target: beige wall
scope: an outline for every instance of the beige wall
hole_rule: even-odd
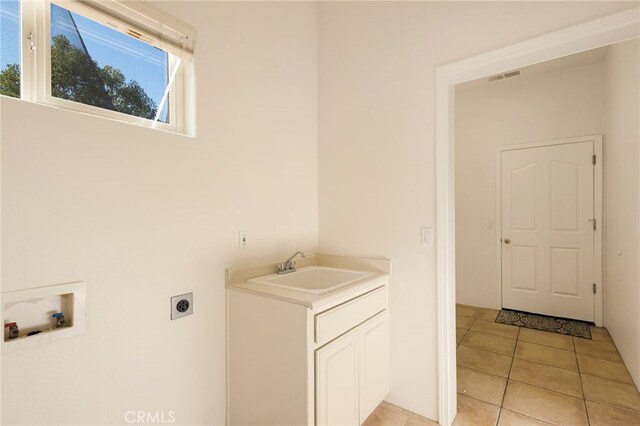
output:
[[[640,133],[639,129],[640,103],[640,44],[637,39],[609,47],[606,64],[606,124],[604,176],[605,185],[604,198],[605,205],[604,250],[605,270],[604,291],[604,322],[636,383],[640,387],[640,316],[639,231],[639,160]]]
[[[316,9],[313,3],[263,3],[241,4],[195,2],[165,3],[161,6],[197,27],[198,138],[193,139],[5,98],[1,99],[2,187],[2,292],[83,279],[87,283],[87,333],[48,346],[2,355],[2,424],[125,424],[125,411],[132,410],[175,412],[176,424],[224,424],[225,415],[225,313],[224,268],[233,265],[283,257],[298,249],[314,252],[317,246],[316,41]],[[170,322],[169,297],[193,290],[195,315]],[[240,253],[237,248],[238,229],[249,229],[249,248]]]
[[[597,57],[594,62],[553,71],[537,73],[535,69],[523,68],[521,76],[467,88],[459,86],[455,97],[456,179],[456,281],[457,302],[482,307],[497,308],[497,302],[496,241],[501,237],[496,234],[496,148],[502,146],[604,133],[605,125],[604,88],[604,57]]]
[[[321,251],[340,254],[386,256],[394,261],[390,296],[392,389],[389,400],[433,419],[437,418],[437,399],[435,285],[434,248],[420,245],[420,226],[435,226],[435,124],[435,70],[438,66],[634,6],[639,3],[585,2],[323,2],[318,5],[319,119],[319,241]]]

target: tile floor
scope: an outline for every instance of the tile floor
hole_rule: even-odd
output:
[[[592,340],[571,337],[553,333],[499,324],[494,322],[498,311],[457,304],[457,319],[458,413],[454,425],[585,425],[640,425],[640,395],[605,328],[591,327]],[[433,425],[437,423],[384,401],[365,422],[364,426],[412,426]]]

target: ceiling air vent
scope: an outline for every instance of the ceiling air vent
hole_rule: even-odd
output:
[[[518,76],[521,74],[519,70],[515,70],[517,71],[513,71],[502,74],[489,77],[487,81],[492,82],[500,80],[507,78]]]

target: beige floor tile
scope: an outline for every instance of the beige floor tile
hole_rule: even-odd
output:
[[[589,375],[583,374],[581,375],[585,399],[596,402],[600,402],[617,407],[630,410],[640,414],[640,396],[634,385],[628,384]]]
[[[454,426],[492,426],[496,424],[500,408],[496,406],[467,397],[465,395],[457,394],[457,405],[458,411],[453,423]]]
[[[519,414],[505,409],[501,409],[498,426],[542,426],[549,425],[549,423],[544,422]]]
[[[482,332],[499,336],[513,339],[517,339],[519,331],[519,327],[512,326],[484,320],[477,319],[471,327],[471,330]]]
[[[571,336],[568,336],[556,333],[537,330],[526,328],[522,328],[519,335],[518,339],[524,341],[571,351],[574,350],[573,344]]]
[[[616,362],[623,362],[614,344],[606,341],[598,341],[573,337],[576,352],[603,359]]]
[[[410,417],[412,413],[407,410],[384,401],[383,401],[364,422],[362,426],[403,426]]]
[[[469,329],[473,323],[475,319],[473,317],[457,315],[456,318],[456,327],[459,328],[465,329]]]
[[[517,381],[544,388],[565,394],[579,398],[583,398],[582,388],[579,374],[576,372],[560,368],[550,366],[518,358],[514,358],[509,378]]]
[[[507,379],[473,370],[462,367],[457,367],[457,392],[494,405],[500,406],[503,397]]]
[[[589,401],[586,401],[587,409],[591,426],[609,426],[618,425],[623,426],[636,425],[640,425],[640,416],[628,411]]]
[[[516,345],[516,341],[512,339],[497,336],[473,331],[469,331],[463,340],[461,344],[466,345],[493,352],[505,355],[512,356]]]
[[[495,320],[499,311],[494,309],[490,309],[482,308],[479,313],[477,317],[477,318],[482,320],[495,322]]]
[[[572,425],[587,425],[588,423],[584,402],[583,400],[548,390],[513,381],[509,381],[506,392],[503,407],[509,410],[543,421],[555,424]]]
[[[415,413],[412,413],[410,417],[405,424],[405,426],[436,426],[439,424],[438,423],[427,418],[419,415]]]
[[[457,350],[457,365],[464,367],[471,368],[495,375],[500,376],[505,378],[509,377],[509,372],[511,365],[512,357],[482,350],[470,346],[460,345]]]
[[[531,343],[519,341],[516,348],[515,355],[516,358],[522,358],[549,365],[574,371],[578,371],[577,368],[575,354],[572,352]]]
[[[471,317],[475,318],[479,313],[481,308],[466,305],[458,304],[456,306],[456,315],[459,316],[464,316]]]
[[[632,384],[633,382],[625,366],[622,362],[618,362],[608,361],[604,359],[589,356],[584,354],[578,353],[577,356],[579,367],[581,373],[606,378],[613,380]]]
[[[591,326],[590,329],[592,340],[599,341],[607,341],[611,342],[612,341],[606,328],[600,327]]]

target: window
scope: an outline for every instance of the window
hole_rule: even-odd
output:
[[[55,97],[65,99],[153,120],[157,118],[161,122],[168,123],[167,104],[164,94],[168,85],[168,53],[134,38],[123,34],[52,3],[50,7],[51,49],[51,95]]]
[[[18,98],[20,97],[20,0],[0,0],[0,94]]]
[[[0,94],[12,96],[69,109],[192,135],[193,129],[188,125],[193,102],[188,102],[185,89],[192,74],[191,58],[195,32],[191,27],[143,1],[37,0],[21,3],[17,0],[0,0],[2,16],[2,54],[0,66],[11,66],[11,84],[2,82]],[[21,35],[24,42],[21,62],[20,44]],[[23,87],[20,93],[20,79]],[[13,48],[5,49],[5,44]]]

